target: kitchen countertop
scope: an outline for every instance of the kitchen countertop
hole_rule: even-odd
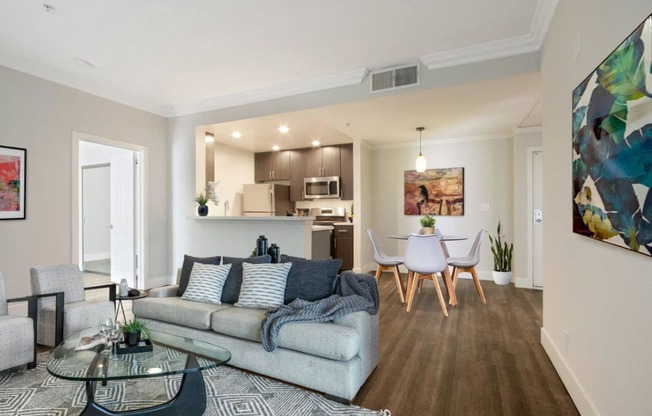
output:
[[[249,221],[253,222],[258,221],[271,221],[280,222],[284,221],[289,222],[313,222],[314,217],[285,216],[259,216],[261,217],[253,216],[195,216],[194,219],[202,221],[209,221],[213,220],[222,221]]]
[[[331,231],[335,228],[334,227],[326,225],[313,225],[312,227],[312,231]]]
[[[333,224],[336,225],[348,225],[353,226],[353,223],[349,222],[337,222]]]

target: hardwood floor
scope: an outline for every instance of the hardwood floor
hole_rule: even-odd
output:
[[[381,300],[379,315],[381,336],[381,361],[352,403],[372,409],[390,409],[393,416],[442,415],[580,415],[540,343],[540,329],[542,325],[542,292],[516,288],[512,285],[500,286],[488,281],[481,281],[488,304],[482,304],[471,280],[460,279],[457,288],[459,306],[449,309],[449,318],[442,315],[432,282],[425,282],[421,294],[416,294],[412,310],[409,314],[400,302],[395,283],[391,273],[383,273],[379,285]]]

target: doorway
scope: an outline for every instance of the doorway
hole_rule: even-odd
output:
[[[77,264],[81,265],[83,271],[108,275],[113,283],[118,283],[125,278],[130,288],[144,289],[145,285],[143,278],[145,267],[145,258],[142,254],[144,245],[143,175],[144,169],[144,149],[138,146],[82,134],[73,133],[73,161],[77,163],[78,178],[74,178],[73,183],[79,186],[72,192],[77,210],[73,210],[73,236],[73,244],[78,248],[72,252],[77,254]]]

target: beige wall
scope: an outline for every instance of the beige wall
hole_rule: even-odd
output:
[[[546,219],[544,230],[544,266],[545,280],[542,342],[583,415],[652,415],[652,397],[650,390],[652,379],[652,258],[571,233],[571,95],[573,90],[651,11],[650,0],[599,0],[593,1],[567,0],[560,2],[545,44],[542,62],[543,86],[544,208]],[[575,39],[579,34],[581,41],[581,53],[575,58]]]
[[[73,130],[120,141],[146,146],[150,155],[148,175],[150,180],[148,214],[150,235],[147,250],[150,276],[166,275],[168,203],[168,162],[166,140],[166,124],[163,118],[0,66],[0,112],[2,119],[0,126],[0,144],[27,148],[27,220],[0,221],[0,269],[3,273],[9,296],[22,296],[30,293],[29,269],[33,266],[73,262],[71,225],[72,139]]]

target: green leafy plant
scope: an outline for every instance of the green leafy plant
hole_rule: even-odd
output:
[[[492,245],[491,248],[494,258],[494,271],[503,272],[511,272],[513,247],[513,243],[509,244],[504,240],[504,234],[501,234],[501,225],[499,221],[497,228],[497,234],[494,238],[489,234],[489,238]]]
[[[428,214],[419,220],[422,227],[426,228],[430,228],[434,227],[436,223],[436,219],[432,216]]]
[[[140,333],[148,338],[151,338],[151,333],[145,322],[141,321],[137,319],[132,320],[127,322],[120,325],[120,331],[124,333]]]
[[[200,205],[198,206],[206,206],[208,201],[208,197],[204,193],[200,193],[195,197],[194,201]]]

